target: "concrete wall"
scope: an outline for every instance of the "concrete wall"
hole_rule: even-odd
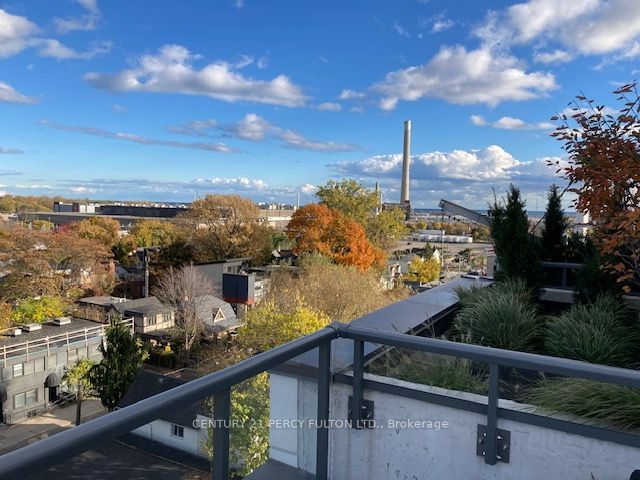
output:
[[[608,442],[499,419],[498,427],[511,431],[511,458],[509,464],[486,465],[483,458],[476,455],[476,432],[478,424],[486,424],[486,416],[384,393],[366,390],[364,398],[375,401],[375,419],[378,427],[367,431],[336,427],[330,430],[330,478],[344,480],[365,478],[370,480],[411,479],[431,480],[452,479],[506,479],[529,480],[549,479],[580,480],[627,480],[633,470],[640,468],[640,450]],[[271,378],[271,419],[316,418],[316,382],[272,373]],[[315,466],[315,430],[307,428],[284,430],[271,428],[271,457],[313,473]],[[331,419],[341,421],[347,419],[348,399],[353,387],[333,383],[331,390]],[[436,388],[375,376],[367,377],[419,390],[434,391],[486,403],[486,397]],[[431,428],[427,425],[417,428],[406,425],[390,425],[389,421],[432,420]],[[523,406],[514,402],[501,401],[500,407],[522,410]]]

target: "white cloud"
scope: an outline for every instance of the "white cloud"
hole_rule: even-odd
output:
[[[49,128],[64,131],[85,134],[109,139],[125,141],[145,145],[151,145],[200,150],[224,153],[230,153],[238,151],[222,143],[196,143],[157,139],[150,138],[134,134],[118,132],[114,132],[98,128],[62,124],[43,120],[36,123]]]
[[[39,29],[36,25],[24,17],[10,14],[4,10],[0,9],[0,58],[6,58],[15,55],[29,46],[29,41],[32,36],[38,33]]]
[[[640,35],[640,11],[637,0],[576,0],[568,1],[546,0],[531,0],[510,6],[501,12],[491,12],[484,23],[474,33],[488,44],[501,44],[506,46],[536,42],[556,42],[572,52],[588,55],[600,55],[627,52]]]
[[[209,130],[217,126],[217,122],[213,119],[208,119],[206,120],[199,120],[191,121],[167,127],[168,132],[185,135],[196,136],[200,137],[209,136]]]
[[[90,31],[95,30],[102,16],[97,4],[97,0],[77,0],[77,2],[85,11],[83,14],[76,16],[64,18],[57,17],[53,19],[57,32],[63,34],[75,31]]]
[[[483,116],[479,115],[472,115],[470,116],[470,120],[474,125],[481,126],[485,126],[489,123],[487,121]]]
[[[145,55],[139,58],[133,68],[123,70],[114,74],[90,72],[84,77],[89,83],[98,88],[110,91],[168,93],[180,93],[190,95],[202,95],[229,102],[241,101],[295,107],[304,105],[306,99],[300,87],[295,84],[285,75],[280,75],[270,80],[260,80],[244,77],[228,62],[218,62],[205,65],[202,69],[195,68],[193,63],[200,58],[182,46],[176,45],[164,45],[156,55]]]
[[[202,177],[189,180],[152,180],[144,178],[103,178],[60,181],[51,188],[55,191],[70,192],[82,196],[99,192],[105,192],[109,194],[109,198],[131,200],[190,201],[197,197],[212,193],[237,194],[251,198],[256,201],[295,202],[296,194],[311,195],[306,185],[271,185],[263,179],[240,176],[238,177]],[[46,192],[52,194],[51,189]]]
[[[571,61],[573,57],[568,51],[557,49],[552,51],[546,52],[539,52],[535,54],[533,58],[535,62],[547,64],[560,63],[566,63]]]
[[[509,178],[509,173],[515,168],[519,166],[520,162],[498,145],[491,145],[483,149],[467,151],[463,150],[455,150],[448,152],[436,151],[412,156],[411,175],[413,179],[433,179],[437,178],[450,179],[463,179],[486,180],[500,178]],[[351,162],[339,162],[331,165],[341,172],[369,176],[397,176],[399,180],[402,166],[402,154],[396,154],[372,156],[361,161]]]
[[[6,154],[8,155],[12,155],[23,154],[26,153],[22,150],[14,148],[2,147],[0,147],[0,155]]]
[[[248,113],[243,119],[236,123],[224,125],[220,127],[223,132],[232,137],[250,141],[261,142],[270,138],[274,138],[281,141],[285,147],[302,150],[308,150],[320,152],[343,152],[361,150],[358,146],[349,144],[327,141],[312,140],[293,130],[284,129],[273,124],[254,113]]]
[[[125,106],[116,103],[111,106],[111,108],[114,112],[119,113],[126,113],[128,110],[129,109]]]
[[[314,194],[317,190],[317,186],[309,183],[305,183],[305,184],[301,186],[301,192],[310,195]]]
[[[323,102],[325,103],[318,104],[316,107],[317,110],[324,111],[329,111],[338,112],[342,110],[342,106],[339,103],[335,102]]]
[[[401,26],[399,22],[396,20],[392,23],[392,27],[397,34],[401,36],[403,36],[407,38],[411,38],[411,34]]]
[[[432,20],[433,22],[431,26],[431,33],[437,33],[445,31],[453,27],[457,23],[450,19],[446,18],[444,14],[434,16]]]
[[[269,59],[267,56],[263,56],[258,59],[256,66],[260,69],[264,69],[268,67]]]
[[[483,116],[477,115],[471,115],[470,118],[471,123],[478,126],[490,126],[497,129],[516,130],[545,130],[549,131],[554,129],[555,125],[549,122],[528,122],[516,117],[505,116],[501,117],[497,120],[490,123]]]
[[[8,84],[0,81],[0,102],[14,103],[23,104],[34,104],[38,102],[36,98],[27,96],[20,93]]]
[[[338,98],[341,100],[351,100],[363,98],[367,95],[363,92],[361,92],[349,89],[343,89]]]
[[[539,158],[532,161],[521,161],[497,145],[491,145],[485,148],[476,150],[454,150],[446,152],[435,151],[412,156],[411,171],[411,199],[414,206],[435,207],[440,198],[445,198],[472,208],[486,208],[487,203],[492,200],[492,187],[500,194],[513,182],[521,189],[526,198],[530,199],[541,192],[545,192],[551,183],[561,183],[555,175],[555,169],[547,166],[545,158]],[[328,166],[339,174],[356,178],[365,183],[380,182],[384,201],[396,201],[400,194],[400,184],[402,165],[402,153],[372,156],[358,161],[332,163]]]
[[[425,64],[387,73],[385,80],[372,86],[372,90],[381,94],[380,107],[385,110],[393,110],[399,101],[414,101],[424,98],[438,98],[457,104],[468,104],[481,103],[493,106],[505,101],[527,100],[545,95],[550,90],[556,88],[555,77],[549,72],[527,72],[524,65],[513,56],[484,47],[468,51],[463,46],[444,47]]]
[[[79,52],[63,44],[59,41],[55,39],[39,39],[32,41],[32,43],[39,46],[37,52],[39,56],[53,58],[61,60],[72,59],[80,59],[89,60],[97,56],[109,53],[112,47],[112,42],[102,42],[93,46],[85,52]]]

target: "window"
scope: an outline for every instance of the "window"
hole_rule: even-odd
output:
[[[172,424],[171,427],[171,435],[176,437],[183,438],[184,438],[184,427],[181,426],[176,424]]]
[[[147,325],[156,325],[157,321],[157,317],[156,315],[152,315],[152,316],[147,317]]]
[[[18,364],[14,364],[13,367],[13,378],[20,377],[24,375],[24,366],[23,362]]]
[[[25,393],[26,405],[30,405],[36,403],[37,401],[37,389],[33,389],[26,392]]]
[[[41,372],[45,370],[45,357],[41,358],[34,359],[34,372]]]
[[[25,401],[26,397],[24,392],[19,394],[14,395],[14,408],[16,409],[21,408],[25,406]]]
[[[21,408],[25,406],[31,405],[37,402],[37,389],[32,389],[15,395],[14,396],[14,408],[16,409]]]

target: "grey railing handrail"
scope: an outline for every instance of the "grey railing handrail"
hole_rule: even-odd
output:
[[[534,370],[640,388],[640,371],[632,370],[528,353],[382,331],[336,323],[316,332],[250,358],[220,371],[205,376],[12,452],[0,457],[0,479],[23,478],[92,448],[99,443],[123,434],[156,419],[167,411],[190,405],[214,394],[214,420],[229,420],[230,390],[232,386],[274,367],[303,353],[319,347],[318,378],[318,420],[329,419],[330,348],[332,340],[340,337],[354,340],[354,402],[362,401],[364,355],[362,342],[368,342],[463,358],[487,363],[490,367],[489,398],[486,408],[487,422],[487,445],[485,463],[493,464],[500,460],[496,448],[495,437],[499,412],[498,397],[499,366]],[[225,478],[223,472],[228,471],[229,427],[215,427],[213,471],[216,479]],[[317,454],[317,479],[327,479],[328,437],[327,427],[318,427]],[[360,412],[359,405],[353,404],[353,412]]]
[[[582,378],[634,387],[640,387],[640,371],[614,367],[561,358],[463,343],[381,331],[348,325],[341,328],[339,332],[340,337],[438,354],[468,359],[503,366],[530,370]]]
[[[154,420],[167,411],[188,406],[218,392],[228,390],[234,385],[272,368],[305,352],[328,343],[337,336],[337,329],[330,326],[316,332],[250,358],[232,366],[197,379],[105,415],[17,450],[8,453],[0,457],[0,478],[4,480],[11,478],[24,478],[28,475],[38,473],[50,466],[87,450],[100,443],[131,431]]]

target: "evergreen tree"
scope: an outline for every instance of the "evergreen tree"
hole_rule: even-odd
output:
[[[568,226],[568,223],[561,205],[561,198],[558,186],[552,185],[549,190],[548,197],[548,202],[544,219],[544,227],[542,231],[541,247],[543,258],[552,261],[561,261],[565,260],[565,241],[564,237]]]
[[[525,207],[525,202],[521,198],[519,189],[511,185],[507,193],[506,203],[499,203],[496,199],[489,209],[489,215],[491,222],[491,232],[500,269],[502,275],[509,278],[522,278],[531,286],[537,285],[539,278],[539,266],[535,236],[529,234],[529,222]]]
[[[89,372],[89,379],[92,387],[98,394],[104,407],[109,411],[113,411],[133,381],[148,354],[143,347],[141,341],[134,337],[126,325],[114,322],[106,330],[106,344],[100,346],[103,357],[100,363],[93,366]]]

